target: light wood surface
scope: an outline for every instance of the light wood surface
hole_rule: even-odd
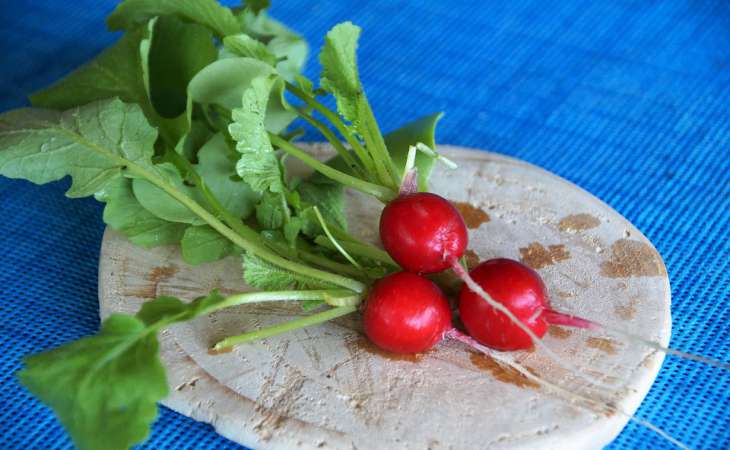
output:
[[[628,419],[620,414],[598,414],[567,401],[453,342],[444,342],[425,355],[397,359],[377,352],[363,338],[357,314],[320,326],[238,347],[228,354],[210,355],[207,348],[218,339],[304,314],[297,304],[272,303],[236,307],[172,327],[161,334],[161,351],[172,393],[163,403],[183,414],[212,424],[221,435],[255,449],[535,449],[600,449],[618,434]],[[470,225],[470,248],[482,260],[497,257],[520,259],[537,269],[546,282],[554,308],[615,326],[666,344],[671,330],[669,283],[664,265],[654,247],[633,225],[601,201],[567,181],[524,162],[486,152],[444,146],[439,149],[460,165],[455,173],[439,166],[432,175],[431,190],[459,204]],[[187,266],[173,246],[144,251],[109,229],[103,239],[99,272],[100,311],[103,317],[118,311],[134,313],[145,299],[166,293],[189,300],[217,287],[227,294],[251,289],[242,282],[239,257],[195,267]],[[517,353],[517,359],[535,373],[574,392],[610,401],[629,412],[634,412],[652,384],[663,359],[662,355],[606,336],[580,330],[552,329],[544,343],[564,358],[617,388],[605,392],[566,372],[539,351]],[[348,216],[353,234],[377,243],[377,225],[381,204],[358,193],[348,192]],[[321,159],[330,152],[326,146],[312,145],[308,148]]]

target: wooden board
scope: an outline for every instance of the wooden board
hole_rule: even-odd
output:
[[[181,413],[213,425],[220,434],[254,449],[415,449],[552,448],[560,450],[602,448],[618,434],[628,419],[620,415],[597,414],[558,397],[455,342],[444,342],[428,354],[394,359],[375,350],[362,337],[357,316],[246,345],[226,354],[210,355],[207,348],[218,339],[303,314],[297,304],[282,303],[235,307],[164,331],[161,336],[161,352],[173,393],[163,403]],[[628,221],[599,200],[574,185],[535,166],[491,153],[451,147],[439,148],[461,166],[456,173],[439,166],[432,177],[432,191],[458,203],[469,225],[470,247],[481,260],[496,257],[518,258],[539,271],[547,284],[554,308],[606,323],[667,344],[671,328],[669,283],[662,259],[647,239]],[[135,312],[146,298],[166,294],[192,299],[217,287],[227,294],[250,289],[242,282],[239,257],[195,267],[183,263],[176,248],[166,247],[146,250],[135,247],[118,234],[107,229],[102,246],[99,279],[101,316],[117,311]],[[557,366],[540,352],[518,352],[517,359],[534,372],[574,392],[601,397],[633,413],[652,384],[664,356],[587,331],[552,329],[544,342],[564,358],[618,388],[601,392]],[[360,194],[348,192],[348,215],[353,233],[376,243],[380,203]],[[321,159],[330,153],[326,146],[309,147]]]

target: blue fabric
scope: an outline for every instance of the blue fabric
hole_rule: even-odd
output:
[[[508,2],[430,1],[366,1],[276,0],[272,14],[301,31],[316,48],[329,26],[349,19],[365,28],[359,56],[364,84],[383,129],[388,130],[415,116],[439,110],[448,112],[438,129],[438,142],[489,149],[527,160],[574,182],[601,198],[633,222],[652,240],[665,259],[673,288],[674,335],[671,346],[725,360],[730,359],[730,281],[728,223],[730,204],[730,4],[723,1],[577,1],[513,0]],[[70,442],[49,411],[29,396],[12,378],[22,356],[92,333],[97,329],[97,260],[102,230],[101,207],[91,199],[67,200],[63,196],[67,181],[39,187],[26,182],[0,179],[0,294],[0,393],[0,448],[70,448]],[[22,106],[28,93],[49,84],[98,52],[116,38],[105,31],[103,19],[115,5],[111,0],[24,1],[0,5],[0,110]],[[638,414],[695,448],[726,448],[730,439],[730,377],[721,371],[669,357]],[[144,449],[228,448],[241,448],[216,435],[211,428],[164,409]],[[669,445],[654,434],[631,423],[609,448],[616,449],[663,448]],[[319,70],[313,58],[307,73],[314,77]]]

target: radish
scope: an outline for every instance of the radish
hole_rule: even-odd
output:
[[[459,266],[454,268],[464,281],[459,297],[459,310],[461,319],[470,335],[480,343],[490,348],[503,351],[527,349],[535,345],[544,347],[540,340],[546,332],[548,325],[560,325],[618,334],[630,341],[641,344],[662,352],[689,359],[730,370],[730,364],[666,347],[636,335],[589,320],[551,309],[545,285],[537,272],[515,260],[500,258],[482,262],[468,274]],[[496,302],[500,305],[494,305],[490,302]]]
[[[516,261],[505,259],[493,259],[480,264],[470,272],[471,277],[494,299],[504,305],[540,339],[547,332],[548,323],[542,313],[547,309],[546,290],[544,284],[538,274],[528,267]],[[534,346],[531,337],[505,315],[488,304],[477,294],[464,285],[459,296],[459,313],[466,329],[471,336],[481,343],[491,348],[503,351],[526,349]]]
[[[406,193],[391,201],[384,209],[380,218],[380,236],[384,247],[391,257],[407,271],[426,274],[440,272],[452,266],[463,254],[468,242],[467,228],[462,217],[449,201],[435,194],[429,193]]]
[[[431,281],[419,275],[408,272],[397,272],[377,280],[364,303],[363,320],[366,335],[376,345],[386,351],[402,354],[425,352],[444,339],[452,339],[465,344],[475,350],[487,355],[499,364],[513,368],[527,378],[538,383],[562,398],[584,406],[597,413],[618,413],[654,431],[681,448],[688,448],[664,431],[647,421],[633,416],[615,405],[568,390],[533,373],[521,365],[508,353],[496,352],[482,345],[469,336],[451,326],[451,312],[446,298],[439,288]],[[541,293],[545,293],[539,278],[534,274]]]
[[[418,353],[429,349],[441,340],[446,332],[451,329],[451,312],[447,299],[438,287],[430,280],[409,272],[396,272],[377,281],[367,297],[363,314],[363,321],[366,335],[377,346],[387,351],[395,353]]]

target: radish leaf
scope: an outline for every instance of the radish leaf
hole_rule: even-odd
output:
[[[283,204],[281,194],[268,191],[265,191],[260,201],[256,206],[256,217],[257,221],[262,228],[268,230],[275,230],[281,228],[285,223],[287,216],[285,209],[287,206]]]
[[[370,175],[377,177],[383,186],[394,188],[400,185],[400,179],[388,152],[376,120],[364,92],[359,76],[356,58],[357,45],[361,29],[348,21],[335,26],[327,33],[324,45],[320,53],[320,61],[322,68],[320,84],[323,89],[333,94],[336,100],[338,111],[343,118],[351,123],[353,128],[364,141],[368,152],[372,158],[376,173]]]
[[[31,109],[22,109],[0,114],[0,174],[12,178],[23,178],[38,184],[57,180],[70,174],[73,182],[66,196],[73,197],[89,196],[101,190],[107,182],[119,177],[128,166],[133,165],[139,168],[152,169],[151,157],[157,133],[147,122],[141,110],[137,105],[124,103],[118,100],[104,100],[62,113],[47,110]]]
[[[226,209],[239,219],[245,219],[253,212],[255,204],[259,201],[260,195],[256,192],[245,182],[238,177],[235,171],[236,158],[238,154],[230,147],[222,133],[217,133],[197,152],[198,164],[194,166],[197,172],[203,179],[207,187],[222,205]]]
[[[415,145],[419,142],[425,144],[431,148],[435,148],[435,132],[436,124],[444,114],[439,112],[415,120],[388,134],[384,138],[387,146],[401,177],[402,171],[406,161],[409,147]],[[428,179],[435,163],[435,159],[421,152],[417,152],[415,162],[418,174],[418,186],[421,191],[428,191]]]
[[[247,8],[236,14],[242,31],[257,40],[265,43],[269,52],[273,54],[277,61],[276,67],[277,71],[285,80],[292,81],[301,72],[308,55],[308,45],[304,39],[284,25],[268,16],[265,11],[253,12],[250,5],[247,1]]]
[[[131,180],[121,177],[106,184],[102,190],[95,195],[96,199],[106,203],[103,214],[103,219],[109,226],[125,235],[133,243],[147,248],[162,245],[177,244],[183,236],[186,226],[183,224],[171,222],[161,219],[144,209],[134,196],[131,184]]]
[[[277,193],[281,193],[285,190],[279,165],[264,124],[264,120],[269,93],[274,80],[269,77],[262,76],[251,81],[242,94],[241,107],[233,110],[232,116],[233,122],[229,127],[230,134],[237,143],[235,148],[241,153],[241,157],[236,166],[237,173],[250,184],[255,191],[262,192],[266,190]]]
[[[244,280],[250,286],[265,290],[272,290],[285,289],[289,288],[293,285],[299,288],[330,288],[334,285],[325,282],[304,276],[273,265],[254,255],[246,253],[243,258]]]
[[[344,189],[342,185],[317,174],[316,174],[298,185],[297,189],[305,205],[318,207],[327,222],[338,226],[343,229],[347,229],[347,219],[344,211],[345,203]]]
[[[81,66],[62,79],[51,86],[32,95],[30,99],[33,106],[63,110],[83,105],[98,100],[114,97],[118,97],[126,102],[134,102],[140,104],[143,108],[147,107],[145,87],[142,76],[139,48],[144,31],[144,27],[127,32],[114,44],[105,50],[93,60]]]
[[[231,254],[234,246],[226,238],[209,226],[205,225],[201,226],[191,226],[187,228],[180,242],[182,257],[188,263],[194,265],[215,261]]]
[[[148,211],[161,219],[172,222],[185,223],[195,225],[201,225],[206,222],[194,212],[168,194],[159,187],[148,180],[143,178],[135,178],[132,183],[134,195],[142,206]],[[186,185],[178,169],[172,164],[166,162],[155,166],[156,173],[180,191],[200,204],[205,204],[202,194],[195,187]]]
[[[185,23],[172,16],[163,16],[152,20],[148,28],[148,38],[143,40],[141,46],[143,77],[150,101],[158,114],[165,118],[175,118],[185,113],[187,101],[187,85],[198,72],[217,59],[217,50],[213,43],[211,32],[203,26],[193,23]]]
[[[203,104],[217,104],[229,110],[241,107],[242,96],[253,80],[259,77],[273,76],[276,72],[274,68],[264,62],[251,58],[235,57],[218,60],[202,69],[191,81],[188,87],[188,93],[192,101]],[[295,114],[289,110],[283,97],[283,83],[277,82],[269,89],[270,95],[266,97],[264,122],[268,131],[279,133],[294,119]]]
[[[156,16],[175,16],[180,19],[204,25],[221,37],[239,32],[240,28],[231,10],[221,5],[215,0],[123,0],[107,19],[107,24],[110,30],[114,31],[123,30],[128,30],[146,22]]]
[[[145,304],[136,316],[114,314],[104,321],[98,334],[75,341],[55,349],[25,358],[25,368],[18,373],[19,380],[28,390],[53,409],[60,421],[69,432],[76,446],[82,450],[121,450],[143,441],[149,433],[151,423],[157,415],[156,402],[166,397],[169,391],[164,369],[159,359],[159,346],[156,334],[160,328],[204,314],[223,302],[224,298],[215,291],[205,297],[198,298],[188,305],[173,297],[160,297]]]
[[[233,54],[242,57],[247,57],[260,60],[272,66],[276,66],[276,56],[268,50],[265,44],[255,39],[244,33],[228,36],[223,40],[224,48]]]

